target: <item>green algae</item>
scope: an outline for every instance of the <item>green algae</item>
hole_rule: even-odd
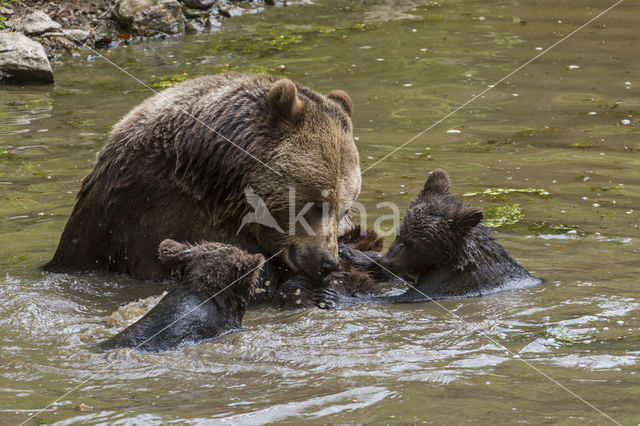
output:
[[[303,27],[300,27],[293,29],[294,32],[299,34],[310,33],[331,34],[350,31],[355,30],[363,30],[368,26],[364,23],[357,23],[357,24],[342,26],[335,26],[335,27],[319,25],[311,25]]]
[[[576,225],[556,224],[543,221],[541,222],[534,222],[533,224],[529,225],[529,229],[534,232],[541,233],[545,232],[548,233],[566,233],[572,231],[578,231],[580,226]]]
[[[250,54],[276,52],[280,51],[289,50],[302,41],[302,36],[288,32],[283,32],[277,35],[262,37],[257,36],[210,41],[207,45],[209,49],[221,52],[227,52],[232,51],[244,54]]]
[[[191,77],[187,74],[182,72],[182,74],[168,75],[159,77],[147,85],[153,88],[158,89],[165,89],[173,86],[177,84],[186,81]]]
[[[581,143],[575,142],[577,143],[572,143],[568,146],[571,148],[579,148],[584,149],[591,148],[595,145],[591,144]]]
[[[544,131],[537,129],[524,129],[520,131],[519,130],[516,134],[521,137],[526,136],[531,136],[540,134]]]
[[[53,101],[46,99],[45,100],[39,99],[34,99],[27,102],[11,102],[7,103],[8,109],[21,110],[25,110],[36,107],[47,106],[53,106]]]
[[[6,150],[1,150],[0,153],[0,163],[11,163],[15,164],[19,161],[18,157],[13,153],[10,152]]]
[[[511,204],[507,205],[491,207],[485,209],[485,219],[482,224],[489,227],[498,227],[508,225],[513,225],[521,221],[525,216],[522,210],[518,204]]]
[[[73,127],[79,127],[87,124],[87,122],[83,120],[67,120],[63,122],[66,126]]]
[[[474,192],[463,193],[463,197],[485,196],[490,196],[494,197],[508,194],[515,193],[536,194],[542,196],[549,196],[550,192],[544,189],[538,188],[488,188],[482,191]]]
[[[623,189],[623,185],[620,185],[616,187],[608,186],[596,186],[589,189],[593,192],[600,192],[600,191],[604,192],[617,191]]]

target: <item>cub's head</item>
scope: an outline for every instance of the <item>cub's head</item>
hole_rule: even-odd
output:
[[[248,303],[264,262],[263,256],[259,254],[251,254],[234,246],[220,243],[205,243],[195,244],[181,243],[168,239],[160,243],[158,251],[159,259],[173,271],[181,280],[182,285],[188,286],[191,290],[202,293],[207,296],[217,295],[217,300],[226,300],[233,299],[244,304]]]
[[[482,209],[465,205],[450,194],[450,180],[446,172],[438,169],[431,172],[423,188],[410,205],[398,229],[396,238],[387,251],[381,263],[386,267],[399,273],[413,274],[423,272],[435,267],[448,267],[457,268],[460,260],[465,258],[464,251],[473,229],[480,224],[484,217]]]
[[[286,79],[271,82],[267,95],[264,128],[275,142],[271,150],[272,154],[268,162],[280,175],[264,171],[253,175],[247,185],[259,196],[270,216],[263,215],[259,220],[248,227],[261,246],[273,254],[281,251],[281,258],[291,270],[319,278],[338,268],[338,235],[348,227],[348,211],[359,194],[361,182],[358,152],[353,139],[351,118],[352,102],[347,94],[338,90],[322,95]],[[254,205],[254,210],[259,217],[259,209]]]

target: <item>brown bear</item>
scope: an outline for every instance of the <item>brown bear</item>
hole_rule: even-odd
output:
[[[213,339],[227,333],[240,330],[243,317],[264,262],[264,257],[259,254],[250,254],[236,247],[219,243],[184,244],[171,240],[165,240],[158,246],[159,260],[172,270],[179,280],[177,287],[168,293],[160,302],[138,321],[111,338],[94,346],[99,350],[106,350],[125,347],[147,352],[156,352],[175,349],[189,344],[194,344]]]
[[[93,170],[83,181],[76,203],[54,256],[44,269],[56,272],[104,270],[131,274],[134,278],[154,280],[167,277],[169,270],[155,255],[158,244],[166,238],[187,242],[214,241],[233,244],[250,251],[271,255],[279,254],[280,267],[315,277],[337,269],[339,223],[359,194],[361,182],[358,153],[352,137],[352,102],[347,94],[338,90],[322,95],[287,79],[257,74],[222,74],[190,80],[153,96],[134,109],[116,125]],[[249,214],[255,214],[245,199],[247,190],[261,198],[276,224],[268,226],[241,221]],[[310,226],[305,227],[298,215]]]
[[[378,260],[368,256],[370,265],[379,265],[400,275],[415,277],[415,281],[410,289],[400,295],[357,298],[349,298],[331,288],[318,290],[315,295],[316,303],[321,307],[332,307],[360,302],[401,303],[422,302],[445,298],[478,296],[507,289],[520,288],[539,284],[541,280],[533,277],[507,253],[503,247],[491,238],[491,229],[481,225],[484,215],[482,209],[465,205],[450,193],[451,181],[444,170],[433,170],[420,193],[411,202],[398,229],[396,238],[382,258]]]

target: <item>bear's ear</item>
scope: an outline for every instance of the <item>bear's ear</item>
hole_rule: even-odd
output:
[[[160,243],[158,250],[158,256],[161,261],[166,264],[169,265],[175,264],[182,261],[185,257],[187,253],[188,246],[170,239],[166,239]]]
[[[282,118],[288,120],[295,121],[305,111],[305,103],[298,98],[295,84],[290,79],[282,79],[275,82],[269,90],[268,99],[272,116],[275,120]]]
[[[443,195],[448,195],[450,192],[450,188],[451,184],[450,179],[448,175],[445,171],[440,169],[436,169],[430,173],[428,178],[425,183],[424,187],[420,195],[421,198],[430,195],[428,194]]]
[[[456,224],[464,229],[470,229],[480,224],[485,217],[482,209],[477,207],[468,207],[464,208],[457,212],[455,219]]]
[[[329,92],[326,96],[330,99],[338,103],[345,111],[351,118],[353,111],[353,103],[351,99],[347,93],[341,90],[334,90]]]

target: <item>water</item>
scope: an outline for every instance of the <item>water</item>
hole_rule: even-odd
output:
[[[3,87],[0,93],[0,258],[0,422],[17,424],[59,397],[58,403],[36,416],[38,422],[189,423],[203,422],[254,423],[307,420],[315,422],[550,423],[605,423],[608,419],[531,367],[535,367],[621,423],[640,423],[639,392],[640,330],[638,288],[640,125],[640,64],[637,59],[639,9],[626,2],[364,173],[361,201],[369,208],[368,224],[390,211],[375,204],[389,200],[404,207],[433,167],[449,171],[456,195],[492,188],[536,188],[551,194],[515,193],[469,197],[468,202],[488,208],[518,204],[524,217],[515,224],[497,228],[496,238],[533,274],[544,279],[544,285],[475,298],[402,306],[360,306],[333,311],[281,312],[265,306],[248,310],[243,332],[209,343],[153,356],[122,350],[94,355],[86,347],[115,333],[141,316],[170,285],[136,282],[125,277],[101,274],[70,276],[43,273],[38,267],[51,257],[82,179],[90,170],[111,126],[151,92],[104,61],[86,52],[55,62],[56,87]],[[354,124],[363,170],[510,72],[610,5],[602,0],[588,6],[574,2],[484,2],[346,1],[324,0],[232,19],[220,34],[138,43],[101,53],[143,81],[156,83],[229,69],[268,71],[281,74],[318,90],[345,89],[355,103]]]

